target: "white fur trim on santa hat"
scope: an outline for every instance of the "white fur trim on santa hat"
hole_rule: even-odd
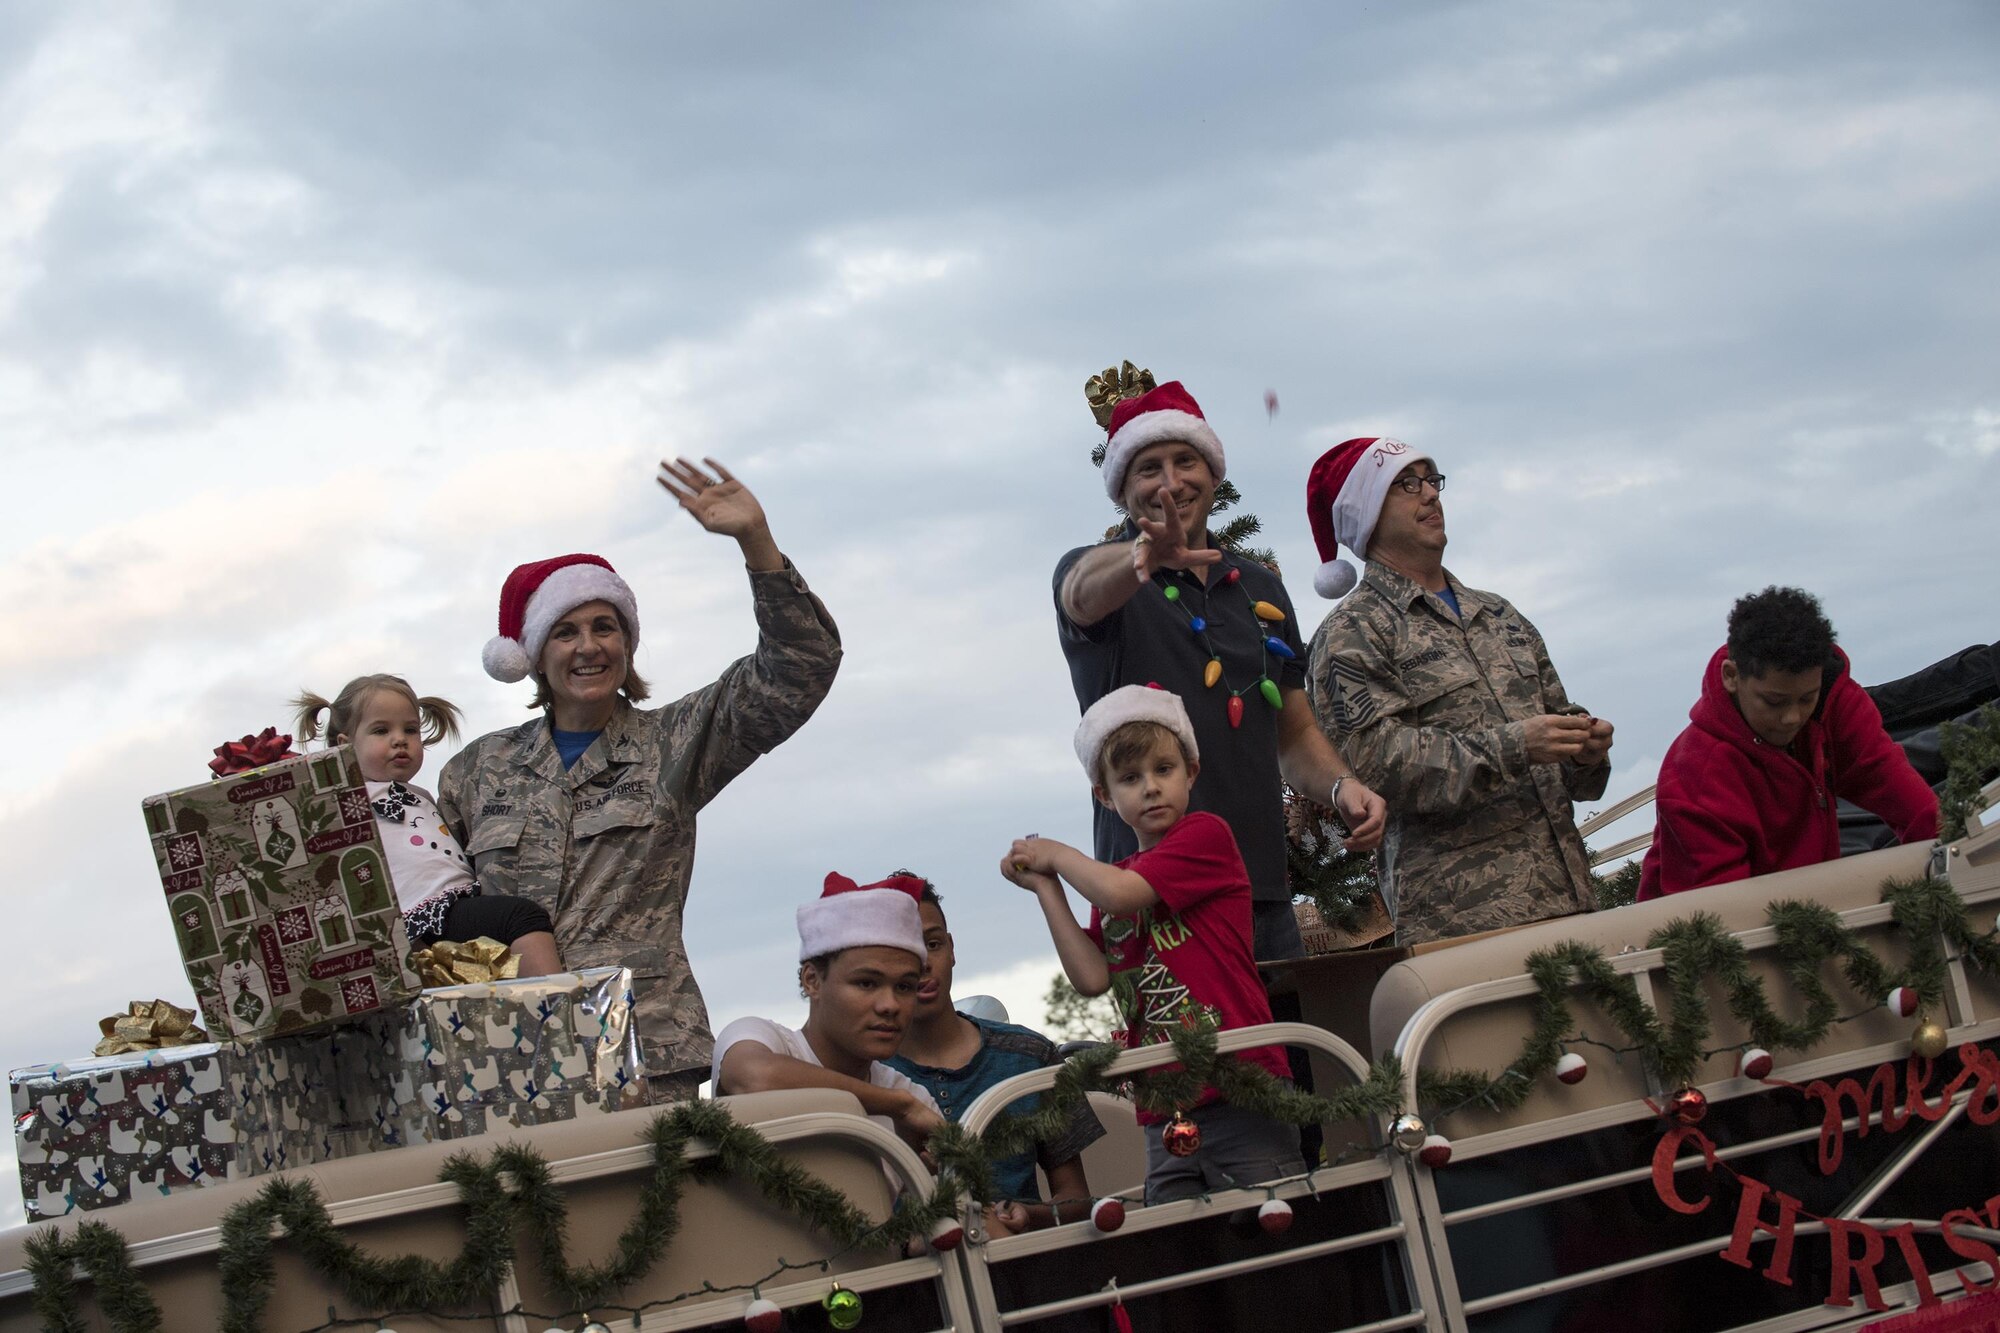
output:
[[[640,630],[635,597],[626,582],[616,573],[595,563],[578,563],[562,567],[549,574],[531,595],[523,614],[523,633],[520,642],[496,635],[482,649],[482,663],[489,676],[509,684],[523,679],[533,672],[550,631],[569,611],[592,601],[605,601],[615,607],[624,618],[628,652],[637,645]]]
[[[1389,488],[1402,469],[1420,461],[1433,461],[1430,456],[1396,439],[1381,437],[1365,449],[1343,483],[1332,508],[1333,525],[1339,544],[1363,561]],[[1323,596],[1336,597],[1344,594],[1322,592]],[[1320,581],[1316,575],[1315,586],[1318,591]]]
[[[1098,761],[1105,742],[1119,727],[1134,721],[1150,721],[1164,727],[1177,737],[1189,760],[1198,760],[1199,752],[1193,728],[1184,703],[1176,693],[1154,686],[1126,685],[1103,695],[1083,716],[1074,735],[1075,752],[1093,783],[1098,782]]]
[[[917,899],[897,888],[868,888],[832,893],[798,907],[796,917],[802,962],[844,949],[875,946],[902,949],[914,955],[921,966],[927,957]]]
[[[1225,476],[1225,455],[1220,439],[1204,418],[1176,409],[1163,409],[1143,413],[1132,418],[1108,440],[1103,467],[1103,479],[1109,496],[1114,503],[1121,502],[1126,472],[1136,453],[1152,445],[1167,441],[1184,441],[1198,450],[1209,464],[1215,481],[1220,482]]]

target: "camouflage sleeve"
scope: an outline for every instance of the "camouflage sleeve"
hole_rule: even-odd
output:
[[[1428,679],[1405,680],[1394,668],[1390,657],[1366,626],[1336,613],[1321,627],[1312,652],[1313,704],[1320,724],[1356,771],[1396,810],[1418,815],[1456,812],[1497,793],[1530,772],[1521,723],[1461,729],[1427,723],[1424,710],[1442,696]]]
[[[1586,769],[1568,761],[1559,766],[1564,788],[1571,800],[1582,802],[1593,801],[1602,797],[1607,787],[1611,770],[1608,758]],[[1548,653],[1545,640],[1528,619],[1514,611],[1533,638],[1544,705],[1548,712],[1559,712],[1570,706],[1571,702]]]
[[[465,773],[471,765],[469,748],[452,757],[441,772],[436,795],[436,803],[440,817],[462,848],[468,844],[468,832],[462,814],[462,799]]]
[[[842,655],[838,630],[826,609],[788,560],[782,570],[749,573],[760,640],[751,654],[732,663],[715,682],[656,714],[671,732],[666,738],[662,782],[698,810],[754,761],[789,738],[808,720],[829,691]]]

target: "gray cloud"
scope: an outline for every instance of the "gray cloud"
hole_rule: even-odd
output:
[[[525,698],[477,672],[500,578],[517,560],[600,548],[633,580],[646,615],[642,665],[664,694],[698,686],[753,640],[734,552],[675,514],[645,475],[659,452],[716,453],[748,479],[847,637],[849,660],[822,714],[707,812],[687,929],[717,1011],[788,1005],[791,910],[825,874],[914,865],[945,887],[966,973],[1045,954],[1041,925],[991,867],[1013,834],[1085,837],[1086,791],[1066,752],[1075,711],[1053,636],[1049,567],[1107,523],[1080,383],[1122,355],[1186,380],[1208,409],[1311,628],[1320,617],[1300,482],[1313,456],[1347,434],[1395,432],[1435,450],[1451,475],[1452,566],[1470,583],[1504,591],[1546,632],[1571,692],[1620,726],[1614,795],[1645,783],[1684,715],[1731,598],[1775,580],[1822,592],[1863,677],[1890,678],[1995,631],[1965,612],[1989,555],[2000,407],[1992,372],[2000,111],[1990,7],[1331,7],[1048,4],[985,9],[555,11],[532,5],[162,10],[144,26],[72,9],[9,7],[0,27],[0,456],[19,511],[0,545],[0,705],[16,743],[0,762],[0,839],[24,934],[65,943],[99,932],[103,961],[8,980],[15,1063],[79,1055],[128,985],[176,995],[178,978],[136,813],[140,796],[193,780],[213,743],[276,720],[291,690],[387,667],[466,705],[476,731],[513,723]],[[223,538],[256,517],[269,536]]]

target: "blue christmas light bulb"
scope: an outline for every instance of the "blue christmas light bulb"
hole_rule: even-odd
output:
[[[1286,642],[1275,636],[1267,636],[1265,643],[1266,650],[1274,655],[1287,660],[1295,660],[1296,655]]]
[[[1198,616],[1193,616],[1190,620],[1190,629],[1194,634],[1199,635],[1205,631],[1206,624],[1205,618]]]

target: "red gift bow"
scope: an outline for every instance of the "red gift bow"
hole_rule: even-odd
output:
[[[278,734],[274,727],[268,726],[256,736],[246,735],[239,741],[230,741],[216,747],[208,766],[216,777],[226,776],[299,756],[290,749],[292,738],[289,734]]]

